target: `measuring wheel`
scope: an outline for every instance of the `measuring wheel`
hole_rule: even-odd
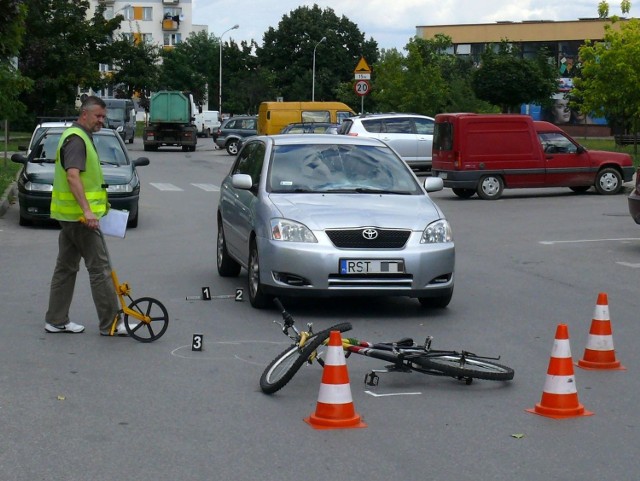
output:
[[[151,342],[161,337],[165,332],[168,326],[169,318],[167,310],[161,302],[153,298],[148,297],[144,297],[135,300],[129,305],[129,309],[136,311],[146,321],[142,321],[133,316],[124,315],[124,322],[126,330],[131,337],[141,342]]]

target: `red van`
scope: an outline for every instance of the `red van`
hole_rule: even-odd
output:
[[[493,200],[500,198],[505,188],[567,187],[576,192],[583,192],[594,186],[599,194],[615,194],[621,191],[623,183],[631,180],[635,171],[630,154],[602,151],[588,151],[558,127],[548,122],[533,121],[529,115],[454,113],[448,113],[435,116],[432,164],[432,175],[442,178],[445,186],[451,188],[456,195],[466,199],[477,193],[482,199]]]

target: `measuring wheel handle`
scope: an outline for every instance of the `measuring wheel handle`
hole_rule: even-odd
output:
[[[129,336],[141,342],[152,342],[160,338],[166,332],[169,321],[168,311],[162,303],[156,299],[148,297],[143,297],[132,301],[127,310],[134,313],[130,314],[125,311],[124,323]]]

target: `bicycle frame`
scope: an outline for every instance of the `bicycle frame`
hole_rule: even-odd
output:
[[[498,381],[510,381],[515,373],[512,368],[495,363],[500,357],[479,356],[469,351],[435,350],[431,348],[433,337],[427,336],[423,345],[417,344],[411,338],[404,338],[394,342],[373,343],[348,337],[342,337],[342,346],[346,358],[353,353],[381,360],[389,363],[384,369],[372,370],[365,377],[365,383],[374,386],[378,384],[378,373],[387,372],[419,372],[425,374],[450,377],[471,384],[474,379]],[[298,330],[295,326],[293,318],[285,309],[277,298],[273,302],[280,308],[284,322],[273,321],[282,326],[282,332],[295,343],[279,355],[267,366],[260,379],[261,389],[267,394],[272,394],[286,385],[304,363],[311,364],[315,361],[324,367],[323,353],[320,348],[328,344],[331,331],[345,332],[352,328],[351,323],[340,323],[317,333],[313,332],[312,323],[308,323],[305,331]]]

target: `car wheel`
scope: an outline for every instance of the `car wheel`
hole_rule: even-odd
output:
[[[226,243],[223,228],[221,222],[218,222],[217,247],[217,254],[216,258],[218,274],[222,277],[235,277],[239,275],[242,266],[229,256],[226,246]]]
[[[615,168],[606,168],[597,173],[595,184],[596,191],[600,194],[605,195],[610,195],[619,193],[622,188],[622,179],[620,174]]]
[[[129,140],[129,144],[133,144],[134,142],[134,136],[132,136]]]
[[[582,193],[588,191],[590,188],[590,186],[573,186],[575,187],[570,187],[570,191],[571,190],[576,193]]]
[[[29,226],[33,225],[33,221],[31,219],[27,219],[21,215],[19,217],[19,225],[22,226]]]
[[[238,151],[238,144],[239,144],[238,140],[231,140],[226,144],[226,149],[229,155],[237,155]]]
[[[423,307],[432,308],[436,308],[441,309],[446,308],[449,304],[452,298],[453,292],[453,287],[448,292],[443,295],[436,297],[422,297],[418,298],[419,302]]]
[[[138,226],[139,212],[136,212],[136,213],[135,217],[129,219],[127,223],[127,227],[130,228],[137,228]]]
[[[504,189],[504,185],[503,181],[501,177],[497,175],[484,175],[480,180],[478,184],[477,191],[479,197],[485,200],[495,200],[500,198],[502,194]]]
[[[455,195],[461,198],[466,199],[472,197],[475,193],[476,192],[472,189],[460,188],[453,188],[452,190]]]
[[[204,133],[204,137],[206,138],[210,137],[211,133],[210,129],[206,129]]]
[[[270,297],[266,295],[263,291],[262,285],[260,281],[260,271],[258,249],[254,239],[251,243],[250,250],[248,270],[249,298],[252,306],[259,309],[267,307],[270,303]]]

